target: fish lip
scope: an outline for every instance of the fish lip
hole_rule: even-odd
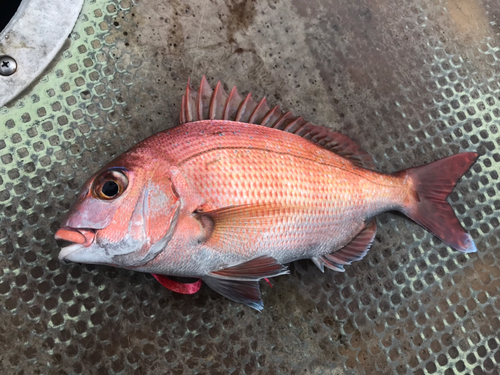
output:
[[[85,248],[85,245],[75,243],[68,246],[61,248],[61,250],[58,256],[58,260],[69,262],[69,259],[65,259],[74,253],[84,248]]]
[[[77,244],[78,245],[82,245],[83,247],[87,247],[91,246],[94,242],[96,238],[96,230],[91,228],[79,228],[65,227],[61,227],[55,234],[54,236],[56,240],[62,240],[73,243],[70,246]]]

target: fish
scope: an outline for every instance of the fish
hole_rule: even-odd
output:
[[[150,136],[104,166],[84,183],[74,205],[63,218],[54,238],[72,243],[60,249],[59,260],[106,265],[150,273],[168,288],[188,295],[199,290],[202,281],[221,295],[260,311],[264,308],[258,281],[290,273],[287,264],[302,259],[310,259],[323,273],[325,268],[340,272],[353,262],[363,259],[373,243],[377,228],[376,216],[387,211],[399,211],[426,229],[443,242],[458,251],[468,253],[477,251],[472,237],[465,232],[447,199],[458,181],[478,159],[476,152],[459,153],[428,164],[388,174],[379,172],[372,157],[349,137],[326,127],[314,125],[275,106],[271,108],[265,98],[256,102],[250,93],[243,98],[235,87],[227,94],[219,81],[213,90],[204,76],[198,90],[193,90],[189,81],[181,103],[179,125]],[[191,278],[188,282],[177,281],[174,277]]]

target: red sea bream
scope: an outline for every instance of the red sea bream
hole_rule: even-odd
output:
[[[464,252],[477,251],[472,239],[463,229],[446,199],[459,179],[477,159],[477,153],[460,153],[427,165],[389,174],[377,172],[372,158],[346,136],[283,112],[277,107],[269,108],[265,100],[256,103],[250,95],[243,99],[234,88],[228,96],[219,83],[213,91],[203,77],[199,92],[192,91],[189,86],[182,102],[180,125],[149,137],[106,165],[85,183],[75,204],[56,233],[56,238],[74,243],[60,250],[59,258],[67,261],[110,265],[154,274],[161,281],[169,280],[164,275],[199,278],[222,295],[260,310],[263,306],[260,296],[259,280],[287,273],[286,263],[309,258],[323,271],[325,267],[342,272],[345,266],[364,257],[369,249],[376,233],[375,217],[380,213],[393,210],[404,213],[454,249]],[[200,285],[190,285],[189,293],[198,289]]]

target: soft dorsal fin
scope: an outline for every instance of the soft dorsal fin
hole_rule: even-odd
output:
[[[354,261],[359,261],[365,256],[371,247],[376,233],[376,223],[374,219],[349,243],[341,249],[333,253],[317,257],[312,258],[313,262],[317,265],[319,269],[323,272],[325,267],[329,268],[336,271],[343,272],[345,271],[343,267],[345,265],[349,265]]]
[[[270,108],[265,97],[259,101],[255,101],[249,93],[244,99],[234,86],[229,95],[225,91],[219,81],[213,90],[204,75],[198,91],[191,89],[189,79],[186,92],[182,99],[180,117],[180,124],[205,120],[225,120],[251,123],[277,129],[301,136],[337,154],[350,160],[357,166],[375,170],[376,166],[371,156],[363,150],[353,141],[349,137],[325,127],[311,124],[300,117],[296,117],[290,112],[283,112],[278,105]]]

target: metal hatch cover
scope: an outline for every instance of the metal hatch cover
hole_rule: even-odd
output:
[[[500,264],[499,227],[500,3],[493,0],[344,1],[340,0],[222,1],[88,0],[56,62],[31,89],[0,110],[1,139],[0,144],[0,373],[59,374],[437,374],[498,374],[500,363]],[[347,268],[345,273],[321,272],[308,260],[291,264],[291,276],[274,278],[272,290],[263,283],[265,310],[260,315],[205,288],[190,297],[171,293],[149,275],[112,268],[60,263],[57,259],[59,248],[52,238],[84,180],[106,162],[144,138],[177,123],[181,97],[189,76],[195,86],[204,73],[212,84],[219,80],[255,94],[318,124],[325,124],[350,136],[373,156],[380,170],[388,172],[423,164],[462,151],[477,151],[482,156],[473,168],[463,177],[449,199],[466,230],[472,235],[479,251],[475,254],[458,254],[417,225],[395,214],[381,214],[375,243],[365,259]]]
[[[18,9],[8,24],[0,33],[0,107],[9,102],[30,85],[46,69],[63,45],[73,28],[82,7],[83,0],[23,0]],[[15,66],[14,72],[9,68]]]

